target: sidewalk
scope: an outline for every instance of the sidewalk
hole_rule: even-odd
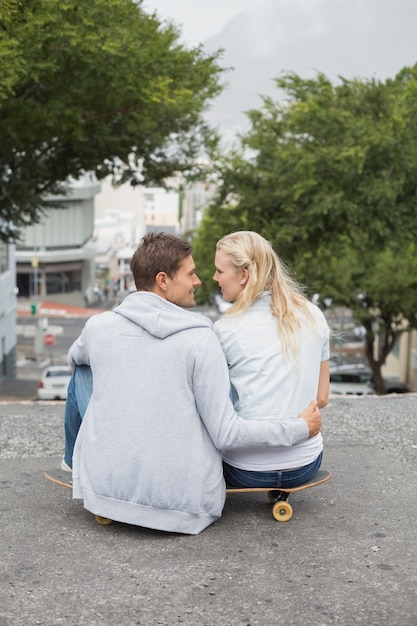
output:
[[[323,411],[325,451],[323,466],[334,473],[329,483],[289,497],[295,513],[289,522],[279,523],[272,518],[271,507],[264,494],[228,495],[222,519],[198,536],[175,535],[116,523],[106,527],[98,525],[79,501],[72,501],[70,492],[44,479],[43,471],[57,467],[62,457],[64,403],[0,403],[0,450],[3,583],[0,588],[0,623],[5,626],[43,625],[88,626],[174,625],[199,626],[349,626],[415,626],[417,611],[417,569],[414,546],[417,511],[417,395],[332,399],[328,408]]]
[[[77,306],[67,303],[44,300],[37,303],[36,318],[42,317],[65,318],[88,318],[95,314],[100,313],[112,307],[115,301],[111,300],[103,301],[102,306],[95,308]],[[17,317],[31,317],[31,303],[27,300],[20,300],[17,304]]]

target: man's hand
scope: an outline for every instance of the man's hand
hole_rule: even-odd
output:
[[[313,400],[308,406],[300,415],[299,417],[305,420],[308,426],[309,430],[309,438],[310,438],[316,435],[320,432],[322,423],[321,416],[317,401]]]

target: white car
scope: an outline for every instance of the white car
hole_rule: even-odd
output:
[[[38,383],[37,395],[40,400],[67,400],[67,390],[71,375],[69,368],[66,365],[62,366],[49,366],[45,368]]]
[[[365,372],[361,371],[345,370],[341,367],[336,370],[330,370],[330,384],[329,391],[331,395],[374,395],[375,391],[372,385],[372,376]]]

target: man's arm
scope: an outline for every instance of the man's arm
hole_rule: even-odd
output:
[[[320,432],[322,424],[321,416],[319,408],[317,401],[313,400],[308,406],[299,416],[302,420],[303,418],[307,424],[309,432],[309,438],[310,438],[316,435]]]
[[[196,405],[199,413],[216,447],[221,450],[258,446],[262,447],[283,446],[288,447],[305,440],[319,432],[321,427],[321,419],[316,399],[299,416],[291,415],[284,419],[267,419],[263,420],[253,419],[242,419],[235,412],[229,396],[229,375],[226,360],[222,349],[214,333],[207,333],[198,350],[196,356],[193,380]]]

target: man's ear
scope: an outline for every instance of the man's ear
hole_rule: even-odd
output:
[[[168,280],[167,282],[168,277],[166,273],[162,271],[157,274],[155,278],[155,282],[157,286],[161,291],[165,292],[167,290],[168,284]]]

